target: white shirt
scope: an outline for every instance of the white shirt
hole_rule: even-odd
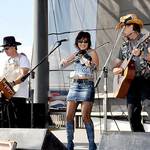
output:
[[[30,64],[29,60],[25,54],[21,53],[16,57],[14,58],[9,58],[6,64],[5,63],[4,74],[3,76],[7,79],[6,80],[9,82],[14,81],[19,75],[20,77],[20,68],[30,68]],[[16,92],[14,96],[12,97],[16,97],[27,98],[29,97],[29,83],[27,78],[25,81],[20,84],[17,85],[12,88],[14,88]]]

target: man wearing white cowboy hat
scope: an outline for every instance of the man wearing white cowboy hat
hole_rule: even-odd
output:
[[[114,61],[114,65],[113,72],[115,76],[118,75],[122,75],[125,73],[125,69],[122,64],[126,60],[130,60],[128,66],[127,66],[129,70],[132,68],[134,75],[133,75],[129,85],[129,90],[128,88],[126,96],[127,98],[128,118],[130,123],[131,129],[134,132],[143,132],[145,131],[142,122],[141,124],[141,120],[142,102],[145,106],[146,110],[150,116],[150,109],[147,109],[146,105],[150,102],[150,45],[149,34],[143,34],[141,33],[141,29],[143,26],[143,22],[137,15],[133,14],[129,14],[124,16],[120,17],[120,21],[116,26],[116,30],[123,28],[123,36],[125,41],[120,49],[119,53],[117,57]],[[127,90],[127,86],[123,88]]]
[[[8,36],[3,38],[3,45],[0,46],[3,47],[3,50],[9,58],[6,63],[4,68],[3,75],[2,77],[6,79],[14,90],[15,90],[15,93],[12,98],[7,98],[7,97],[4,92],[2,95],[3,107],[3,126],[6,127],[24,127],[22,121],[25,116],[24,115],[22,106],[26,103],[26,99],[28,98],[29,89],[28,88],[28,80],[25,80],[23,83],[21,80],[22,77],[28,73],[30,68],[30,64],[29,60],[25,54],[23,53],[18,53],[17,48],[17,46],[21,45],[21,43],[16,41],[14,36]]]

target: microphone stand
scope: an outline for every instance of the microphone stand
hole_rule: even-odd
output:
[[[64,41],[57,41],[54,45],[57,43],[59,44],[54,48],[44,57],[42,59],[38,64],[25,75],[21,78],[22,83],[23,82],[29,77],[31,73],[35,73],[33,71],[46,60],[48,56],[52,54],[62,43]],[[33,98],[31,101],[31,129],[33,126]]]
[[[25,75],[21,78],[21,81],[24,82],[34,70],[46,60],[48,56],[52,54],[61,44],[63,42],[59,41],[59,42],[57,40],[56,44],[58,42],[58,45],[53,49],[44,57],[42,59],[37,65],[33,68]]]
[[[108,75],[108,63],[111,57],[112,53],[116,47],[117,44],[119,40],[124,29],[124,26],[118,35],[115,43],[113,47],[110,51],[109,56],[108,56],[106,61],[102,68],[102,71],[100,73],[100,75],[99,75],[97,80],[94,86],[96,88],[98,85],[101,79],[103,74],[104,74],[104,87],[103,85],[104,93],[103,105],[104,119],[104,131],[107,131],[107,108],[108,94],[108,90],[107,83],[108,79],[107,81]]]

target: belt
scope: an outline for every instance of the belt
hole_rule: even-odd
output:
[[[94,80],[85,79],[74,79],[73,82],[82,83],[94,82],[92,81]]]

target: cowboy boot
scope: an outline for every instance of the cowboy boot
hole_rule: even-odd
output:
[[[88,139],[89,143],[89,150],[96,150],[97,148],[97,147],[94,141],[94,127],[92,122],[88,123],[86,123],[85,126]]]
[[[73,150],[74,149],[74,145],[73,141],[74,137],[74,123],[72,122],[67,122],[66,126],[67,134],[67,141],[68,141],[67,145],[67,149],[69,150]]]

